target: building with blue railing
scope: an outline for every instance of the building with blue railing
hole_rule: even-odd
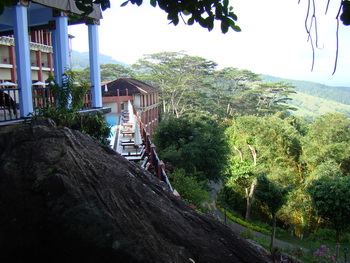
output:
[[[36,101],[34,93],[35,86],[44,87],[43,79],[50,73],[54,73],[57,84],[62,84],[62,74],[68,70],[70,64],[69,55],[69,41],[68,26],[75,23],[85,23],[85,20],[71,20],[69,15],[82,13],[77,7],[74,0],[34,0],[28,1],[22,0],[6,9],[0,16],[0,36],[1,50],[0,67],[0,121],[6,121],[26,118],[33,113]],[[90,73],[91,84],[90,108],[102,108],[102,97],[100,85],[99,43],[98,30],[99,22],[102,17],[102,13],[99,5],[94,5],[94,11],[86,17],[90,21],[87,23],[89,38]]]

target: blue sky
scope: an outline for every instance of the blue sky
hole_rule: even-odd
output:
[[[331,5],[327,15],[324,14],[326,7],[327,0],[317,0],[318,41],[320,49],[315,49],[315,64],[314,69],[311,73],[312,57],[312,49],[305,28],[305,23],[307,0],[301,0],[299,5],[297,0],[241,0],[229,1],[238,17],[237,24],[242,28],[242,32],[238,33],[231,31],[225,34],[221,34],[219,22],[211,33],[198,25],[188,26],[181,23],[175,27],[166,18],[166,13],[159,9],[151,7],[147,0],[140,8],[130,4],[124,7],[120,7],[121,0],[111,0],[112,7],[104,12],[99,29],[100,41],[100,53],[111,56],[116,60],[131,64],[144,55],[165,51],[186,51],[188,55],[199,56],[219,63],[218,68],[231,67],[250,70],[256,73],[317,82],[335,86],[350,86],[350,76],[349,72],[350,60],[350,27],[340,26],[340,44],[338,64],[336,73],[332,75],[336,51],[336,16],[340,1],[331,1]],[[87,35],[87,28],[83,25],[69,27],[69,33],[75,36],[73,40],[73,49],[82,52],[88,50]]]

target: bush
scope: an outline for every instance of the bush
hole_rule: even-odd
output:
[[[99,113],[86,115],[79,113],[84,104],[84,98],[89,86],[84,84],[78,86],[74,84],[74,72],[69,70],[62,75],[62,88],[56,82],[55,84],[53,76],[49,76],[48,82],[50,83],[49,87],[53,94],[57,102],[54,104],[49,101],[47,102],[48,106],[47,108],[43,108],[37,109],[33,117],[35,118],[39,117],[50,118],[60,127],[66,127],[78,130],[95,138],[100,142],[107,145],[109,144],[108,138],[110,137],[110,126]]]
[[[253,231],[247,228],[247,229],[244,230],[239,232],[239,235],[245,239],[249,239],[253,240],[254,239],[254,235]]]
[[[309,235],[308,239],[312,241],[321,241],[319,240],[326,241],[334,241],[335,234],[335,230],[331,229],[319,229],[318,231]]]
[[[231,213],[227,211],[226,212],[226,216],[231,220],[235,222],[252,230],[260,232],[267,235],[271,235],[271,231],[265,229],[254,225],[247,222],[242,219],[236,217]],[[225,213],[224,209],[219,205],[217,203],[217,205],[221,212]]]
[[[196,206],[200,206],[202,202],[206,201],[209,197],[209,192],[205,190],[207,187],[207,181],[200,181],[195,177],[190,174],[186,174],[186,171],[183,169],[178,169],[172,174],[168,174],[169,178],[174,189],[178,191],[181,196],[181,199],[187,203]]]

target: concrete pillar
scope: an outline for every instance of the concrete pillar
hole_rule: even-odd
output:
[[[58,12],[56,17],[54,17],[55,21],[55,29],[52,30],[53,54],[54,66],[54,70],[56,78],[56,81],[61,87],[62,83],[62,74],[67,71],[70,67],[69,57],[68,38],[68,18],[61,13],[63,12]]]
[[[92,106],[96,108],[98,108],[102,107],[102,103],[101,80],[100,72],[99,51],[99,46],[98,25],[96,24],[89,24],[88,26],[89,48],[90,70],[90,75],[92,87]]]
[[[28,28],[27,7],[20,4],[12,5],[13,13],[14,26],[15,48],[16,55],[17,75],[19,88],[20,98],[20,117],[28,117],[28,114],[33,113],[32,88],[31,68],[30,61],[30,52],[28,32]]]

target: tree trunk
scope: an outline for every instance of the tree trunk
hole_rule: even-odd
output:
[[[243,162],[243,153],[242,152],[238,147],[234,146],[234,148],[237,152],[238,151],[240,157],[240,161]]]
[[[258,165],[257,164],[257,152],[255,148],[253,148],[249,143],[248,146],[251,151],[253,158],[254,162],[254,166]]]
[[[336,243],[340,243],[340,231],[338,230],[336,230]]]
[[[275,235],[276,229],[276,213],[274,213],[273,216],[272,232],[271,236],[270,247],[270,248],[271,253],[274,246]]]
[[[339,254],[340,240],[340,236],[341,232],[338,230],[336,230],[336,244],[335,259],[337,263],[338,257],[339,259]]]
[[[246,208],[245,221],[248,221],[250,218],[251,207],[253,202],[252,202],[255,186],[255,182],[253,179],[253,181],[250,188],[250,192],[248,194],[248,188],[245,189],[246,193]]]

